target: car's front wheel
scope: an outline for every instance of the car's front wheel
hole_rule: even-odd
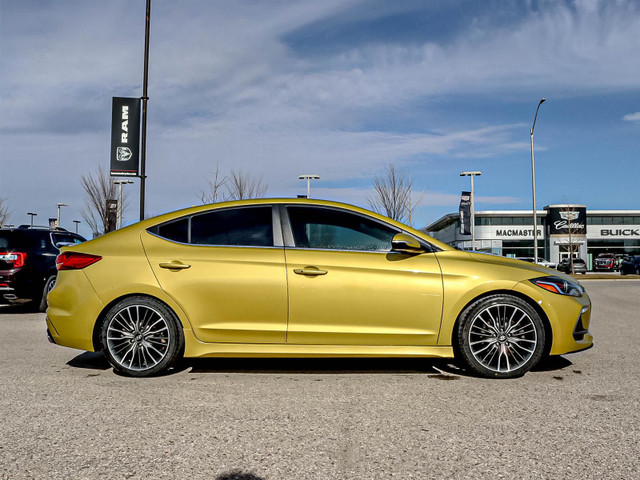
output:
[[[154,375],[165,371],[174,365],[182,354],[184,343],[184,337],[180,323],[175,314],[164,304],[153,298],[141,296],[134,296],[122,300],[112,307],[105,315],[100,334],[100,342],[104,353],[114,369],[131,376],[142,377]]]
[[[545,333],[544,326],[539,314],[526,301],[511,295],[499,294],[483,298],[467,306],[460,316],[460,323],[457,332],[457,351],[459,358],[468,369],[484,377],[497,378],[510,378],[522,376],[539,362],[543,354],[545,345]]]

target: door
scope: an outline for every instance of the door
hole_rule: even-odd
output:
[[[198,339],[204,342],[249,343],[285,343],[287,312],[286,276],[283,246],[275,246],[271,205],[215,210],[182,218],[157,226],[142,234],[143,244],[152,269],[164,291],[172,297],[184,310]],[[281,225],[276,221],[278,233]]]
[[[286,211],[291,227],[287,237],[286,257],[289,291],[289,315],[287,344],[396,345],[435,345],[441,322],[443,289],[440,267],[433,252],[414,255],[390,252],[391,239],[399,230],[356,212],[326,207],[288,206]]]

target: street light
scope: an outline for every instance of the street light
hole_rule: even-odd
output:
[[[57,203],[57,227],[60,227],[60,213],[61,207],[65,207],[70,205],[63,203]]]
[[[313,180],[317,180],[321,178],[317,175],[301,175],[300,174],[299,179],[303,180],[306,179],[307,181],[307,198],[310,198],[310,180],[315,179]]]
[[[119,186],[118,208],[117,211],[117,220],[116,227],[117,229],[121,228],[122,218],[122,184],[133,184],[134,182],[130,180],[114,180],[113,183]]]
[[[460,173],[460,176],[470,176],[471,182],[471,217],[470,222],[472,238],[472,250],[475,250],[475,211],[474,188],[474,176],[481,176],[483,172],[477,171],[465,171]]]
[[[533,210],[533,223],[534,245],[534,262],[538,263],[538,244],[537,225],[536,192],[535,170],[534,149],[534,131],[539,109],[542,104],[547,100],[543,97],[539,102],[536,111],[532,127],[530,130],[531,156],[532,182]]]
[[[35,216],[37,216],[37,213],[28,212],[27,215],[31,216],[30,217],[30,226],[33,227],[34,219]]]
[[[78,227],[81,222],[82,221],[77,220],[73,220],[73,221],[75,224],[75,233],[78,234]]]

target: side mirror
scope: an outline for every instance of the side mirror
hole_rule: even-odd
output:
[[[413,254],[420,253],[424,252],[425,250],[422,246],[417,240],[410,236],[406,234],[402,233],[397,233],[392,239],[392,251],[396,252],[409,253]]]

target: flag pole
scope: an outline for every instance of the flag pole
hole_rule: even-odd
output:
[[[151,0],[147,0],[146,5],[145,38],[144,67],[143,83],[142,110],[141,154],[140,161],[140,221],[144,220],[145,216],[145,194],[146,172],[146,137],[147,115],[148,89],[148,75],[149,53],[150,25],[150,18]]]

